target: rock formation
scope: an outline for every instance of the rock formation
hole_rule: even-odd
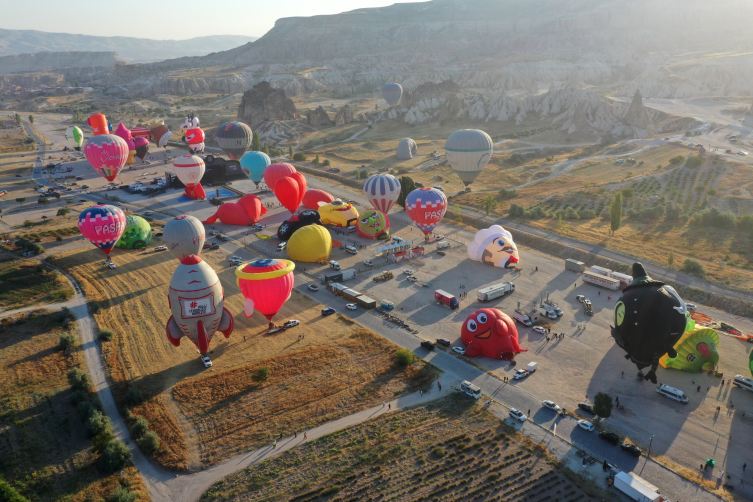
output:
[[[307,112],[306,117],[307,123],[311,125],[319,125],[324,126],[331,125],[334,123],[329,117],[327,113],[321,105],[317,109],[313,110]]]
[[[625,123],[630,126],[642,129],[646,129],[651,123],[651,121],[648,113],[642,102],[642,96],[640,90],[637,90],[627,111],[624,118]]]
[[[341,126],[353,122],[354,120],[353,112],[349,105],[345,105],[340,108],[336,114],[334,122],[336,126]]]
[[[253,129],[265,121],[270,121],[289,120],[301,117],[300,116],[292,100],[286,96],[285,91],[281,89],[274,89],[266,80],[257,84],[251,89],[245,92],[242,97],[241,102],[238,109],[237,118],[247,124]]]

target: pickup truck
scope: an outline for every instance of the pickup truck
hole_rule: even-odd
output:
[[[520,369],[516,370],[513,376],[514,379],[517,380],[524,378],[532,374],[536,371],[537,367],[537,362],[530,362],[525,369]]]

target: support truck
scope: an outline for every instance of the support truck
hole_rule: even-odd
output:
[[[532,322],[530,318],[526,312],[516,308],[513,314],[513,318],[518,322],[528,327],[532,326]]]
[[[435,299],[444,304],[455,310],[459,308],[459,302],[455,296],[443,290],[435,290]]]
[[[619,280],[615,279],[602,275],[591,272],[587,272],[582,275],[583,282],[593,285],[603,287],[610,290],[619,290],[621,284]]]
[[[632,473],[620,472],[614,476],[614,488],[625,494],[631,499],[637,502],[664,502],[669,500],[658,494],[658,488],[646,481],[636,474]]]
[[[504,282],[480,289],[477,294],[478,301],[483,302],[490,301],[503,296],[515,290],[515,284],[511,282]]]

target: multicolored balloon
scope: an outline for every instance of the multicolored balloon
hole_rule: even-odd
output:
[[[356,227],[358,234],[362,237],[370,239],[387,239],[389,236],[390,224],[389,217],[379,210],[371,209],[363,212],[359,217]]]
[[[204,226],[198,218],[188,215],[182,215],[169,220],[166,224],[163,231],[163,237],[165,244],[168,249],[177,259],[181,260],[191,255],[199,255],[202,251],[206,236]]]
[[[237,267],[235,273],[237,278],[237,282],[242,294],[246,299],[244,311],[244,315],[248,318],[252,317],[254,309],[258,311],[270,321],[279,311],[282,306],[290,297],[294,283],[294,274],[295,264],[290,260],[267,259],[259,259],[251,262],[244,263]]]
[[[216,140],[218,144],[226,154],[235,160],[240,159],[244,153],[248,150],[252,143],[253,134],[249,126],[241,122],[228,122],[218,127],[216,134]]]
[[[143,161],[145,157],[149,151],[149,140],[145,137],[141,136],[134,139],[134,144],[136,151],[135,156]]]
[[[493,143],[491,137],[483,131],[479,130],[464,129],[455,132],[446,139],[445,150],[447,159],[452,167],[463,183],[467,186],[475,180],[488,163],[493,152]]]
[[[396,83],[386,83],[382,88],[382,95],[385,100],[390,106],[394,106],[398,104],[402,96],[403,90],[401,85]]]
[[[115,135],[104,134],[94,136],[88,139],[84,148],[84,152],[85,156],[94,169],[98,172],[110,182],[114,181],[125,164],[129,154],[128,146],[125,140]]]
[[[410,192],[406,198],[406,204],[405,208],[409,217],[424,234],[428,235],[442,219],[447,209],[447,199],[443,192],[434,188],[423,187]]]
[[[80,150],[83,144],[84,140],[84,135],[82,131],[79,127],[75,126],[70,126],[66,128],[65,135],[67,146],[76,150]]]
[[[124,232],[126,227],[126,217],[122,210],[117,207],[109,205],[96,205],[86,209],[80,213],[78,220],[78,226],[83,236],[108,256]]]
[[[695,372],[708,371],[716,368],[720,357],[718,350],[719,342],[719,335],[714,329],[708,328],[699,328],[691,331],[686,331],[675,345],[674,348],[677,353],[677,357],[672,358],[667,354],[661,357],[659,362],[662,367],[672,369],[676,369],[691,372]]]
[[[148,140],[150,138],[151,134],[147,128],[142,126],[137,126],[131,129],[131,133],[134,138],[144,137]]]
[[[401,186],[399,180],[393,175],[383,173],[381,174],[376,174],[368,178],[364,184],[363,191],[369,201],[375,209],[387,214],[399,197],[401,190]]]
[[[240,160],[241,169],[244,174],[255,183],[257,189],[262,180],[266,169],[271,165],[271,160],[266,153],[258,151],[252,151],[244,153]]]
[[[99,113],[95,113],[90,116],[87,120],[87,124],[92,128],[92,133],[94,136],[98,135],[102,135],[109,134],[110,130],[108,126],[108,122],[104,114]]]
[[[168,126],[164,124],[163,120],[154,120],[147,124],[147,126],[149,129],[150,133],[156,144],[159,147],[165,148],[169,139],[172,135],[172,131],[169,130]]]
[[[296,168],[292,165],[287,163],[276,163],[268,166],[265,170],[263,175],[265,183],[270,190],[274,190],[275,185],[277,181],[293,173],[297,172]]]
[[[206,199],[206,194],[200,182],[205,172],[205,166],[204,162],[200,157],[193,155],[187,155],[176,158],[173,164],[174,170],[178,178],[185,186],[184,196],[193,199]]]

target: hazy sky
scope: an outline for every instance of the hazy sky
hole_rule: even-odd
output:
[[[9,0],[3,4],[0,28],[9,29],[30,29],[48,32],[59,32],[103,36],[127,36],[156,39],[186,39],[198,36],[228,34],[255,36],[259,37],[273,27],[276,20],[283,17],[306,16],[338,13],[364,7],[377,7],[400,3],[400,0],[324,0],[320,1],[304,0],[216,0],[212,1],[184,0],[169,2],[158,0],[146,2],[116,2],[109,0],[79,0],[68,2],[57,0],[36,0],[29,4],[22,1]]]

